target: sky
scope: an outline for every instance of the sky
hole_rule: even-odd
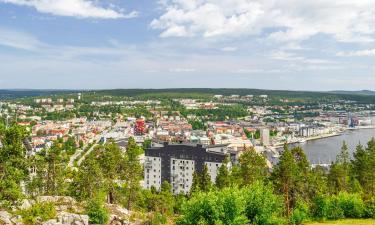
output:
[[[338,1],[318,0],[136,0],[0,0],[0,89],[26,88],[31,89],[103,89],[126,88],[247,88],[325,91],[326,90],[375,90],[375,0],[342,0]]]

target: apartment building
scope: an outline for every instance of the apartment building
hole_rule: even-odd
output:
[[[228,154],[227,147],[226,145],[207,146],[198,145],[176,144],[169,144],[165,143],[164,145],[154,146],[145,150],[145,158],[144,175],[145,179],[144,184],[145,188],[149,189],[153,186],[158,190],[160,190],[162,182],[167,181],[172,185],[173,194],[185,193],[185,194],[189,192],[191,188],[193,180],[193,175],[195,171],[202,172],[205,165],[207,166],[212,182],[215,182],[218,171],[223,161]]]

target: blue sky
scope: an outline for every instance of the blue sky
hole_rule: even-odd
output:
[[[267,0],[161,0],[157,1],[131,0],[0,0],[0,88],[62,88],[66,89],[147,88],[214,87],[308,90],[331,90],[344,89],[348,90],[375,89],[375,0],[343,0],[337,1],[315,0],[285,0],[281,1]]]

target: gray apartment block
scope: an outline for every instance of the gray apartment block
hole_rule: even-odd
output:
[[[229,156],[226,145],[206,146],[198,145],[176,144],[169,144],[165,143],[163,146],[148,148],[145,152],[145,157],[144,174],[145,180],[144,182],[145,188],[149,189],[153,186],[159,191],[162,183],[162,182],[167,181],[172,185],[173,192],[174,194],[183,193],[188,193],[191,189],[193,178],[193,174],[196,170],[199,174],[203,169],[206,164],[211,177],[211,181],[215,182],[218,171],[227,155]]]

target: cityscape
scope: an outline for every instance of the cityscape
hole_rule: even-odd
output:
[[[375,225],[375,0],[305,1],[283,0],[135,0],[0,0],[0,225]]]

